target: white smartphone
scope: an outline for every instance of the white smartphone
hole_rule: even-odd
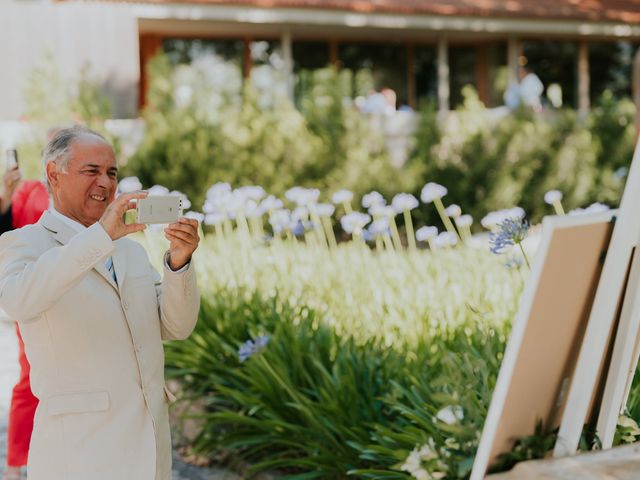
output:
[[[9,171],[18,168],[18,159],[17,150],[15,149],[7,149],[6,152],[6,170]]]
[[[152,224],[159,224],[172,223],[178,220],[182,214],[182,197],[175,195],[152,195],[138,200],[136,210],[137,223]]]

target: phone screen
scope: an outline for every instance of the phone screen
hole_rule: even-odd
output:
[[[18,159],[17,150],[15,149],[7,149],[6,152],[6,169],[9,170],[13,170],[17,168],[18,168]]]

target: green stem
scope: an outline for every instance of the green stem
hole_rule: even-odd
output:
[[[440,198],[434,199],[434,204],[441,218],[446,229],[451,233],[455,234],[460,241],[462,241],[461,237],[452,223],[450,219],[446,214],[444,206]]]
[[[531,267],[527,256],[525,252],[521,242],[519,242],[518,245],[523,255],[525,261],[530,271],[531,269]]]
[[[413,228],[411,215],[409,210],[404,210],[403,212],[405,223],[406,232],[408,244],[411,250],[416,250],[416,246],[414,230]]]

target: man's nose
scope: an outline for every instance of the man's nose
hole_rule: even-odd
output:
[[[112,181],[111,177],[105,172],[106,173],[101,173],[97,178],[97,185],[101,187],[107,188],[111,185]]]

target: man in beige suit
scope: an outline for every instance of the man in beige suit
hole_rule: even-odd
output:
[[[44,150],[43,159],[54,205],[37,223],[0,236],[0,307],[19,323],[31,369],[32,390],[39,401],[28,458],[28,479],[33,480],[169,480],[171,476],[171,450],[167,406],[171,396],[164,384],[164,362],[162,340],[186,338],[194,328],[199,307],[199,299],[191,257],[199,242],[196,221],[184,218],[164,229],[170,245],[165,257],[163,280],[150,265],[145,250],[124,236],[144,229],[144,225],[124,225],[124,212],[135,205],[131,201],[147,196],[143,192],[122,195],[115,200],[117,168],[113,150],[105,140],[95,132],[76,127],[59,131]]]

